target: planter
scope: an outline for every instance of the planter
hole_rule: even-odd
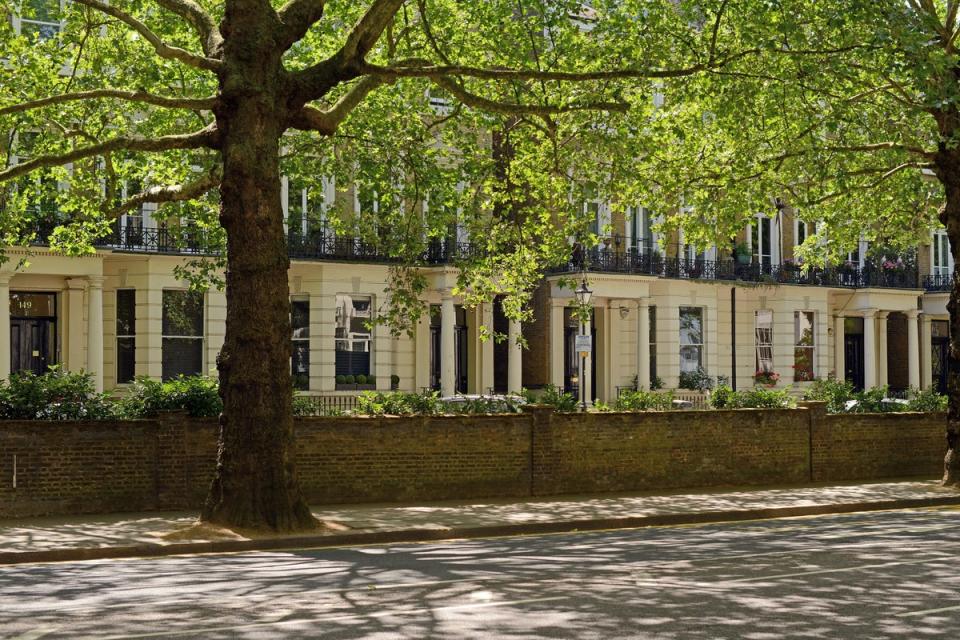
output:
[[[376,384],[339,384],[339,383],[334,386],[337,391],[357,391],[376,390]]]

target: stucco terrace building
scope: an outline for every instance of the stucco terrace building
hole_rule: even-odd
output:
[[[365,321],[383,304],[390,260],[359,238],[334,234],[324,226],[308,227],[306,217],[295,215],[301,195],[284,183],[285,205],[288,216],[293,357],[290,368],[297,387],[307,394],[341,396],[367,389],[440,390],[443,394],[505,392],[551,384],[577,393],[581,383],[573,337],[581,330],[571,311],[573,292],[558,285],[561,277],[585,272],[592,292],[594,352],[584,376],[590,397],[611,401],[621,388],[680,387],[682,374],[702,369],[711,376],[727,376],[741,388],[753,385],[756,371],[780,374],[779,386],[805,387],[811,380],[837,374],[864,388],[887,384],[894,390],[944,385],[947,337],[946,303],[953,266],[945,233],[937,232],[908,256],[878,256],[864,243],[840,266],[803,272],[794,261],[794,247],[811,231],[788,210],[758,217],[741,233],[741,256],[726,247],[698,253],[678,236],[656,238],[654,217],[642,207],[614,216],[605,202],[596,205],[596,230],[610,230],[597,249],[571,249],[571,260],[548,274],[534,297],[535,320],[522,326],[505,318],[497,300],[469,309],[453,294],[457,259],[474,249],[460,231],[428,247],[422,258],[430,286],[424,295],[433,312],[419,320],[413,337],[394,338],[384,328],[369,329]],[[139,375],[165,380],[181,374],[211,373],[224,337],[225,295],[216,289],[193,294],[173,270],[204,251],[203,239],[186,224],[156,224],[149,205],[120,219],[112,236],[102,239],[95,255],[77,258],[55,255],[42,245],[6,248],[9,259],[0,269],[0,298],[10,299],[0,312],[0,363],[0,378],[21,370],[41,372],[53,364],[93,373],[98,389],[121,389]],[[499,343],[480,340],[481,325],[514,338],[522,331],[529,348],[520,349],[514,339]],[[339,198],[331,183],[328,196]]]

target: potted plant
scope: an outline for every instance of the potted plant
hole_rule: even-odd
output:
[[[752,253],[746,243],[740,242],[734,245],[733,253],[735,259],[738,264],[745,265],[750,264],[752,260]]]
[[[399,389],[400,377],[396,374],[392,374],[390,379],[391,381],[391,390],[395,391]]]

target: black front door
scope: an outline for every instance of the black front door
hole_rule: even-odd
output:
[[[857,390],[863,390],[864,386],[864,340],[863,335],[858,334],[848,335],[844,337],[844,347],[845,379],[851,382]]]
[[[22,371],[30,371],[39,375],[45,373],[50,365],[54,363],[53,339],[55,335],[54,328],[54,321],[49,319],[19,318],[11,318],[11,373]]]
[[[931,363],[932,367],[933,383],[939,393],[944,394],[947,392],[947,375],[949,371],[949,338],[943,337],[933,337],[931,347]]]

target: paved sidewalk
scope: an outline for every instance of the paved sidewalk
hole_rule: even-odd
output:
[[[309,546],[394,542],[610,528],[710,522],[954,504],[960,505],[960,491],[941,487],[936,480],[915,480],[884,483],[798,486],[768,489],[753,488],[559,497],[522,500],[486,500],[408,504],[333,505],[314,509],[317,517],[340,526],[314,535],[252,540],[241,538],[210,543],[209,539],[181,537],[172,542],[163,535],[192,525],[197,513],[173,512],[0,520],[0,564],[105,557],[120,557]]]

